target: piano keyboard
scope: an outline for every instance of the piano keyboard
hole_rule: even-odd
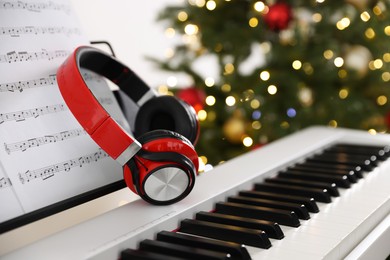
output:
[[[390,137],[386,135],[373,136],[360,131],[314,127],[297,133],[225,163],[199,176],[195,189],[188,198],[174,205],[159,207],[148,205],[138,200],[12,253],[4,259],[31,258],[32,252],[39,252],[39,258],[72,259],[284,259],[342,259],[352,252],[353,259],[369,256],[377,259],[387,257],[390,253],[390,248],[378,246],[390,238],[390,188],[390,148]],[[380,234],[372,241],[366,241],[373,229]],[[64,250],[64,245],[74,251]],[[46,247],[42,252],[38,249]]]

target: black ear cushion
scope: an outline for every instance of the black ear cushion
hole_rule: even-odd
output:
[[[198,123],[196,114],[191,106],[173,96],[159,96],[151,99],[141,106],[136,116],[134,133],[136,138],[137,138],[143,134],[153,130],[162,129],[174,131],[184,136],[193,142],[197,139],[198,127]]]
[[[158,139],[165,138],[172,138],[183,141],[192,147],[193,147],[192,143],[185,137],[175,132],[168,130],[155,130],[148,132],[137,138],[137,142],[138,141],[142,144]]]

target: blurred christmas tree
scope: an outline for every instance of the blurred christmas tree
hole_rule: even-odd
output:
[[[332,127],[344,127],[368,130],[373,133],[389,131],[390,123],[390,31],[390,0],[345,0],[339,1],[315,0],[256,1],[250,0],[188,0],[180,6],[164,8],[158,19],[170,23],[167,32],[182,36],[183,41],[174,48],[172,56],[164,60],[154,60],[165,70],[185,73],[193,79],[193,86],[186,88],[171,88],[167,91],[185,99],[197,109],[201,123],[201,136],[196,148],[204,160],[213,165],[310,125],[328,125]],[[218,60],[218,78],[202,77],[192,64],[204,56],[212,56]]]

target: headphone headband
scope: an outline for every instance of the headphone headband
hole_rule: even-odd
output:
[[[59,68],[57,72],[57,81],[62,95],[66,103],[78,121],[97,144],[113,158],[119,163],[123,165],[139,151],[142,145],[117,124],[99,102],[89,89],[80,71],[80,67],[88,69],[103,76],[112,81],[120,87],[131,84],[131,89],[124,87],[122,90],[132,98],[135,102],[140,103],[144,102],[155,95],[153,91],[132,71],[127,67],[112,57],[94,48],[84,46],[76,49]]]

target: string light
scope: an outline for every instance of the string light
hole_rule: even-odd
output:
[[[387,25],[384,29],[385,34],[388,36],[390,36],[390,24],[388,27]]]
[[[264,81],[265,81],[269,80],[270,76],[270,73],[267,71],[262,71],[260,74],[260,79]]]
[[[226,105],[230,106],[234,106],[236,102],[236,99],[232,96],[228,96],[225,100]]]
[[[177,78],[173,76],[171,76],[167,78],[167,85],[170,87],[175,87],[177,84]]]
[[[213,78],[209,77],[208,76],[205,80],[205,84],[207,87],[211,87],[214,86],[215,82]]]
[[[343,58],[339,57],[337,57],[336,59],[335,57],[334,64],[336,67],[342,67],[344,63],[344,62]]]
[[[158,87],[158,93],[163,95],[167,95],[169,91],[168,92],[168,87],[166,85],[162,85]]]
[[[211,11],[215,9],[216,7],[216,2],[212,0],[208,0],[210,1],[207,1],[206,6],[207,9]]]
[[[216,101],[215,97],[210,95],[211,96],[207,96],[205,100],[206,104],[209,106],[213,106],[216,102]]]
[[[165,36],[169,38],[173,38],[175,36],[175,32],[176,32],[174,28],[167,28],[165,31]]]
[[[243,145],[247,147],[249,147],[253,145],[253,139],[251,137],[247,136],[245,137],[244,137],[243,141]]]
[[[189,35],[193,35],[197,34],[199,29],[197,25],[191,24],[187,24],[184,29],[185,34]]]
[[[188,18],[188,14],[186,12],[182,11],[178,13],[177,17],[179,21],[183,22],[187,20]]]
[[[302,66],[302,65],[301,61],[297,60],[295,60],[294,62],[293,60],[292,66],[295,70],[299,70]]]
[[[204,110],[199,110],[197,114],[198,115],[198,119],[201,121],[202,121],[206,120],[207,116],[207,112]]]
[[[258,110],[256,110],[252,112],[252,118],[253,120],[257,120],[261,118],[261,112]]]
[[[233,73],[235,69],[233,64],[231,63],[227,63],[224,68],[225,69],[225,73],[227,74],[231,74]]]
[[[277,92],[277,87],[275,85],[272,85],[268,86],[267,90],[270,95],[275,95]]]
[[[372,135],[376,135],[377,133],[378,132],[374,129],[370,129],[369,128],[368,133]]]
[[[324,51],[323,55],[325,59],[329,60],[333,58],[334,55],[332,50],[328,50]]]
[[[360,17],[362,21],[366,22],[370,20],[371,17],[370,16],[368,12],[366,11],[362,13],[361,13]]]
[[[262,12],[264,11],[266,6],[265,5],[263,2],[259,1],[257,2],[255,2],[254,7],[254,9],[258,12]]]
[[[387,102],[387,97],[383,95],[382,95],[378,97],[377,100],[377,104],[380,106],[382,106],[386,104]]]
[[[256,130],[262,129],[261,128],[262,126],[260,122],[258,121],[253,121],[252,124],[252,128]]]
[[[286,129],[290,127],[289,123],[286,121],[282,121],[284,122],[281,122],[280,126],[282,129]]]
[[[383,73],[382,74],[382,79],[385,83],[386,82],[390,81],[390,72],[385,72]]]
[[[373,39],[375,36],[375,32],[372,28],[368,28],[365,32],[365,36],[369,39]]]
[[[343,18],[336,23],[336,27],[340,30],[343,30],[347,28],[350,24],[350,19],[346,17]]]
[[[253,99],[250,103],[250,105],[252,109],[256,109],[260,107],[260,101],[256,99]]]
[[[322,19],[322,15],[320,13],[316,13],[312,15],[312,18],[313,22],[317,23],[321,21]]]
[[[345,89],[341,89],[339,92],[339,98],[342,99],[346,99],[348,97],[349,93],[349,92],[348,90],[344,88]]]
[[[258,24],[258,19],[256,17],[252,17],[251,19],[250,17],[248,24],[249,22],[249,26],[253,28],[257,26]]]
[[[226,93],[231,91],[231,86],[228,84],[224,84],[221,86],[221,90]]]
[[[328,124],[331,128],[332,127],[336,128],[338,124],[336,120],[330,120]]]
[[[297,113],[295,109],[293,108],[289,108],[287,111],[287,116],[291,118],[295,117]]]

